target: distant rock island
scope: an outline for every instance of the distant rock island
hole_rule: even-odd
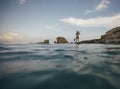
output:
[[[103,35],[102,35],[100,39],[97,39],[87,40],[79,42],[80,43],[100,43],[111,44],[109,43],[116,44],[120,44],[120,26],[115,28],[114,28],[108,31]]]
[[[38,42],[38,44],[49,44],[49,40],[45,40],[42,42]]]
[[[38,42],[34,43],[30,42],[29,44],[49,44],[49,40],[45,40],[42,42]]]
[[[58,40],[53,42],[55,43],[61,44],[68,43],[68,41],[63,37],[57,37],[56,39]]]

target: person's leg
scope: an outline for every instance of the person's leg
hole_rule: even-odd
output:
[[[79,42],[78,37],[76,42]]]
[[[78,41],[76,42],[79,42],[79,38],[78,36]]]

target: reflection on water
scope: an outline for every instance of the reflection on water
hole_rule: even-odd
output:
[[[119,45],[111,45],[91,44],[85,44],[75,45],[71,44],[59,45],[37,45],[33,44],[35,45],[0,45],[0,89],[120,89],[120,84],[119,86],[120,78],[120,50]]]

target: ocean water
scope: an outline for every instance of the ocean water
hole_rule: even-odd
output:
[[[82,44],[78,45],[72,44],[61,44],[45,45],[33,44],[19,45],[21,44],[16,45],[8,44],[3,44],[5,45],[0,45],[0,89],[120,89],[120,45],[113,45],[93,44]]]

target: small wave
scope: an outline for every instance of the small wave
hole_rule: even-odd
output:
[[[74,59],[74,57],[70,55],[63,55],[60,54],[56,55],[50,56],[51,59]]]
[[[61,60],[70,59],[74,59],[74,56],[68,55],[59,54],[53,55],[38,55],[34,54],[36,55],[31,55],[27,56],[31,58],[30,59],[38,60],[36,59],[41,60]]]
[[[35,49],[32,51],[49,51],[49,49],[45,48],[47,49],[43,48],[45,49]]]
[[[1,47],[0,46],[0,50],[11,50],[9,48]]]
[[[119,55],[120,53],[119,51],[107,51],[102,53],[105,53],[103,54],[114,55]]]
[[[120,60],[107,60],[104,62],[111,64],[117,64],[115,65],[119,64],[118,65],[120,64]]]
[[[85,51],[77,51],[83,54],[87,54],[89,52]]]
[[[67,50],[61,49],[57,49],[54,51],[65,51]]]
[[[57,64],[56,67],[59,68],[63,68],[67,66],[65,65],[61,64]]]
[[[65,58],[70,59],[74,59],[74,57],[70,55],[64,55]]]
[[[31,52],[22,51],[18,52],[10,52],[0,53],[1,54],[11,54],[9,55],[14,54],[24,54],[33,53]]]
[[[0,56],[12,56],[14,55],[19,56],[17,55],[21,56],[20,55],[22,56],[27,55],[32,53],[30,52],[26,52],[22,51],[24,52],[20,51],[22,52],[4,52],[0,53]]]

